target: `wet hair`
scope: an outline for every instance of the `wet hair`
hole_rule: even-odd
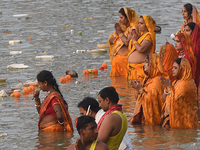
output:
[[[78,103],[77,107],[82,107],[86,112],[90,104],[90,109],[95,112],[97,113],[101,108],[100,109],[99,104],[96,99],[95,99],[91,97],[85,97],[82,101]]]
[[[180,67],[180,65],[182,58],[178,58],[173,62],[176,62]]]
[[[193,8],[192,4],[188,3],[184,5],[184,8],[187,10],[188,16],[190,19],[192,14]]]
[[[127,20],[127,15],[126,15],[123,7],[119,10],[119,14],[120,12]]]
[[[112,103],[117,104],[119,100],[119,96],[114,87],[110,86],[112,87],[107,87],[103,89],[99,92],[99,94],[104,101],[106,97],[109,98],[109,99]]]
[[[86,129],[87,125],[92,122],[93,123],[97,124],[96,123],[95,120],[96,119],[90,116],[80,116],[78,119],[77,126],[77,130],[80,136],[80,129]]]
[[[189,25],[189,27],[192,31],[193,33],[194,28],[196,24],[197,23],[191,22],[187,24],[188,27]]]
[[[37,80],[40,82],[45,82],[46,80],[47,84],[52,85],[55,90],[62,96],[65,104],[68,109],[68,105],[66,101],[65,101],[63,96],[62,93],[61,93],[57,83],[56,80],[51,72],[46,70],[44,70],[40,71],[37,75]]]

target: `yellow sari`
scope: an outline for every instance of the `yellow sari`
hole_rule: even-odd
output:
[[[147,41],[151,42],[150,53],[154,53],[155,51],[156,42],[156,38],[155,31],[154,33],[156,23],[151,16],[145,15],[141,16],[143,17],[145,24],[149,32],[148,32],[144,34],[140,33],[142,34],[140,38],[139,38],[137,42],[140,44],[145,40],[149,40]],[[136,80],[142,81],[144,79],[145,75],[143,71],[143,63],[133,64],[128,63],[128,66],[127,79],[132,80]],[[134,45],[132,43],[132,38],[129,43],[129,48],[130,52],[128,53],[128,57],[136,50]]]
[[[198,112],[197,99],[197,89],[194,81],[192,77],[192,74],[190,64],[188,60],[184,58],[182,58],[178,74],[177,80],[172,83],[174,84],[171,90],[171,94],[166,97],[166,101],[164,105],[163,104],[162,112],[161,123],[163,127],[167,127],[165,126],[168,125],[172,128],[194,128],[198,127],[198,117],[197,110]]]
[[[109,48],[110,58],[112,67],[111,68],[110,76],[126,76],[127,70],[128,58],[127,54],[129,53],[120,54],[120,56],[118,53],[120,49],[121,49],[124,44],[119,36],[119,35],[116,34],[116,32],[109,34],[109,41],[108,39]],[[134,29],[138,27],[138,22],[139,18],[136,12],[133,10],[127,7],[123,7],[124,10],[128,20],[130,24],[130,25],[127,29],[124,25],[120,24],[122,30],[124,35],[125,36],[127,37],[130,32]],[[115,36],[115,40],[111,46],[110,41],[109,43],[111,37]]]
[[[131,124],[137,124],[144,123],[150,125],[158,125],[160,121],[162,106],[163,106],[162,95],[164,91],[164,86],[160,81],[160,77],[162,76],[166,78],[168,78],[168,76],[164,69],[162,62],[158,54],[149,54],[149,55],[150,75],[144,79],[143,84],[144,93],[138,95],[138,97],[135,108],[134,113],[134,114],[131,120]]]

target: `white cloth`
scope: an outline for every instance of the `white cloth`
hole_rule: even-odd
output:
[[[128,132],[127,130],[122,141],[119,147],[119,150],[133,150],[132,143],[131,145],[131,140],[128,134]],[[105,113],[103,110],[104,109],[100,109],[96,114],[95,117],[95,121],[98,125],[98,123],[101,118]]]

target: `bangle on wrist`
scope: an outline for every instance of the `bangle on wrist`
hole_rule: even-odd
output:
[[[124,34],[122,32],[119,36],[120,39]]]
[[[171,88],[168,88],[164,89],[164,94],[169,95],[171,92]]]
[[[64,120],[62,123],[60,123],[58,119],[58,122],[59,124],[64,124]]]
[[[144,90],[143,87],[142,89],[138,91],[138,94],[143,94]]]
[[[40,107],[42,105],[38,104],[35,104],[36,107]]]

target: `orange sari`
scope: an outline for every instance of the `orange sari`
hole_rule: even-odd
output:
[[[73,127],[72,123],[71,118],[65,105],[63,99],[59,93],[57,92],[53,92],[47,96],[43,102],[40,109],[40,113],[38,114],[40,114],[38,123],[39,129],[39,130],[48,131],[65,131],[63,130],[69,131],[73,131]],[[48,106],[48,105],[54,97],[55,98],[56,98],[58,102],[59,103],[63,113],[64,122],[64,126],[58,123],[58,121],[53,121],[46,124],[40,126],[40,123]]]
[[[172,44],[167,44],[163,46],[161,46],[159,54],[160,54],[160,56],[163,60],[163,65],[166,72],[167,72],[169,76],[171,81],[174,81],[175,79],[175,77],[173,77],[172,72],[172,71],[174,60],[178,58],[178,55],[176,50]]]
[[[148,32],[144,34],[140,33],[142,34],[140,38],[139,38],[137,42],[140,44],[145,40],[147,40],[152,43],[150,49],[150,53],[154,53],[155,51],[156,41],[155,28],[156,23],[151,16],[145,15],[141,16],[143,17],[145,24],[149,32]],[[136,80],[142,81],[144,79],[145,75],[143,69],[143,63],[131,64],[129,62],[127,66],[128,70],[127,75],[127,79],[132,80]],[[129,43],[129,48],[130,52],[128,53],[128,57],[136,50],[134,45],[132,43],[132,38]]]
[[[111,68],[110,76],[125,76],[127,72],[128,56],[127,57],[128,52],[119,55],[118,53],[120,49],[124,46],[124,44],[119,36],[119,35],[116,34],[116,32],[112,33],[109,36],[108,44],[109,44],[109,49],[111,64],[112,67]],[[139,18],[136,12],[133,10],[127,7],[123,7],[128,20],[130,24],[130,25],[127,29],[124,25],[120,24],[122,30],[125,37],[126,36],[127,38],[128,34],[133,30],[131,29],[137,29],[138,25],[138,22]],[[115,36],[115,40],[111,46],[110,42],[109,42],[111,37]]]
[[[193,21],[191,21],[199,25],[200,27],[200,16],[198,12],[198,11],[194,5],[191,6],[193,6],[192,10],[193,8],[192,12],[191,17],[192,15]],[[185,25],[189,23],[189,22],[184,21],[183,24],[183,25],[180,30],[183,31],[184,31],[184,29]],[[184,10],[184,5],[183,8]]]
[[[131,120],[131,124],[145,123],[146,124],[151,125],[155,125],[159,124],[161,115],[161,110],[163,105],[162,96],[164,90],[164,86],[163,85],[160,81],[160,77],[162,76],[166,78],[168,78],[168,76],[163,67],[162,62],[158,54],[149,54],[149,58],[150,72],[150,76],[146,77],[143,82],[143,87],[144,91],[143,93],[138,95],[138,97],[135,108],[134,113],[134,114]]]
[[[196,128],[198,125],[198,117],[197,110],[198,112],[197,101],[197,89],[194,81],[192,78],[192,76],[190,64],[188,60],[184,58],[182,58],[178,74],[177,80],[173,82],[173,88],[172,86],[170,95],[167,95],[165,104],[163,105],[162,112],[161,123],[164,128],[166,125],[170,125],[171,128]]]
[[[191,37],[186,33],[180,33],[176,35],[180,41],[183,49],[184,50],[184,54],[183,58],[186,58],[189,62],[191,66],[193,79],[195,79],[196,67],[197,63],[196,65],[196,57],[194,56],[193,43]]]

